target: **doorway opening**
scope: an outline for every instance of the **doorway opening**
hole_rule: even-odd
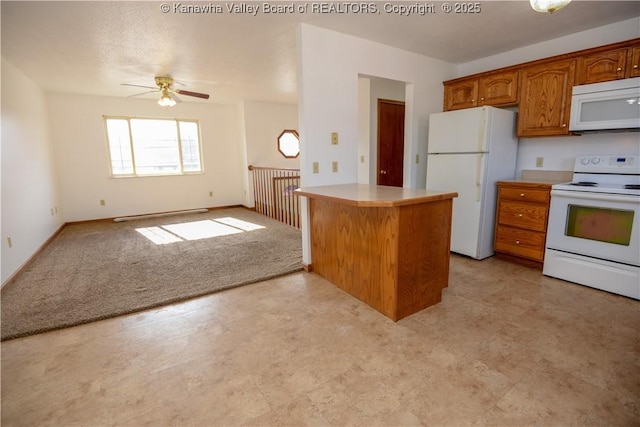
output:
[[[406,152],[409,148],[405,142],[406,125],[405,108],[406,95],[409,88],[406,82],[370,76],[360,75],[359,80],[359,107],[358,182],[363,183],[377,185],[403,186],[408,165]]]

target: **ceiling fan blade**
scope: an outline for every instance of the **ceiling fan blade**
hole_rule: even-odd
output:
[[[150,90],[152,91],[147,91],[131,95],[127,96],[130,97],[134,97],[146,94],[158,92],[158,90]]]
[[[178,103],[182,102],[180,98],[173,93],[170,93],[171,98],[177,103]]]
[[[209,99],[209,95],[190,91],[188,91],[180,89],[174,89],[173,91],[178,94],[183,95],[201,98],[204,99]]]
[[[158,90],[158,88],[156,87],[140,85],[130,84],[123,83],[120,85],[127,86],[138,87],[152,89]]]

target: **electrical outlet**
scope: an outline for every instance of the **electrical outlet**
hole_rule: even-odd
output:
[[[361,155],[360,158],[360,162],[364,164],[365,160],[365,156],[363,155]]]
[[[338,163],[337,161],[333,161],[332,164],[332,172],[338,172]]]
[[[419,161],[420,159],[418,154],[416,154],[415,159],[415,163],[418,164],[419,164]]]
[[[105,200],[103,199],[100,200],[100,205],[103,206],[107,205],[106,204]]]
[[[211,191],[209,191],[209,197],[212,197],[213,196],[213,192]]]
[[[313,162],[312,165],[312,170],[314,174],[318,174],[319,172],[319,163],[317,162]]]
[[[337,132],[333,132],[332,134],[331,132],[331,141],[332,145],[338,145],[338,134]]]
[[[52,207],[50,210],[52,216],[54,216],[55,215],[54,210]]]
[[[536,167],[541,168],[539,167],[543,167],[544,162],[544,158],[542,157],[537,157],[536,160]]]
[[[12,240],[10,236],[8,236],[7,239],[7,243],[9,248],[12,248]]]

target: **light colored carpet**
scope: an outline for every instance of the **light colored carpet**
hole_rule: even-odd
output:
[[[5,340],[76,325],[156,307],[267,279],[301,270],[301,234],[299,230],[244,208],[210,210],[206,213],[165,217],[117,223],[105,221],[69,225],[45,248],[16,280],[3,288],[1,296],[1,336]],[[140,232],[155,239],[176,240],[172,243],[156,244]],[[201,237],[229,233],[215,237]]]

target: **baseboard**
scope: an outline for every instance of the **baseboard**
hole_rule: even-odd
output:
[[[303,265],[303,269],[307,272],[311,273],[313,271],[312,264],[307,264],[303,262],[302,265]]]
[[[117,217],[108,217],[104,218],[100,218],[86,220],[70,221],[65,224],[67,225],[86,224],[89,223],[105,221],[109,221],[113,222]],[[241,205],[229,205],[225,206],[221,206],[200,208],[198,209],[206,209],[210,211],[215,210],[219,210],[233,208],[238,208],[242,207],[247,209],[251,209]],[[153,212],[145,214],[133,215],[131,216],[156,215],[160,216],[163,215],[169,215],[179,213],[185,210],[181,210],[179,211],[171,211]],[[197,210],[196,208],[192,210]]]
[[[31,255],[28,259],[21,264],[16,271],[5,280],[0,287],[0,288],[4,288],[14,282],[15,280],[31,263],[54,239],[56,237],[60,234],[67,224],[64,223],[58,227],[51,236],[46,239]]]

